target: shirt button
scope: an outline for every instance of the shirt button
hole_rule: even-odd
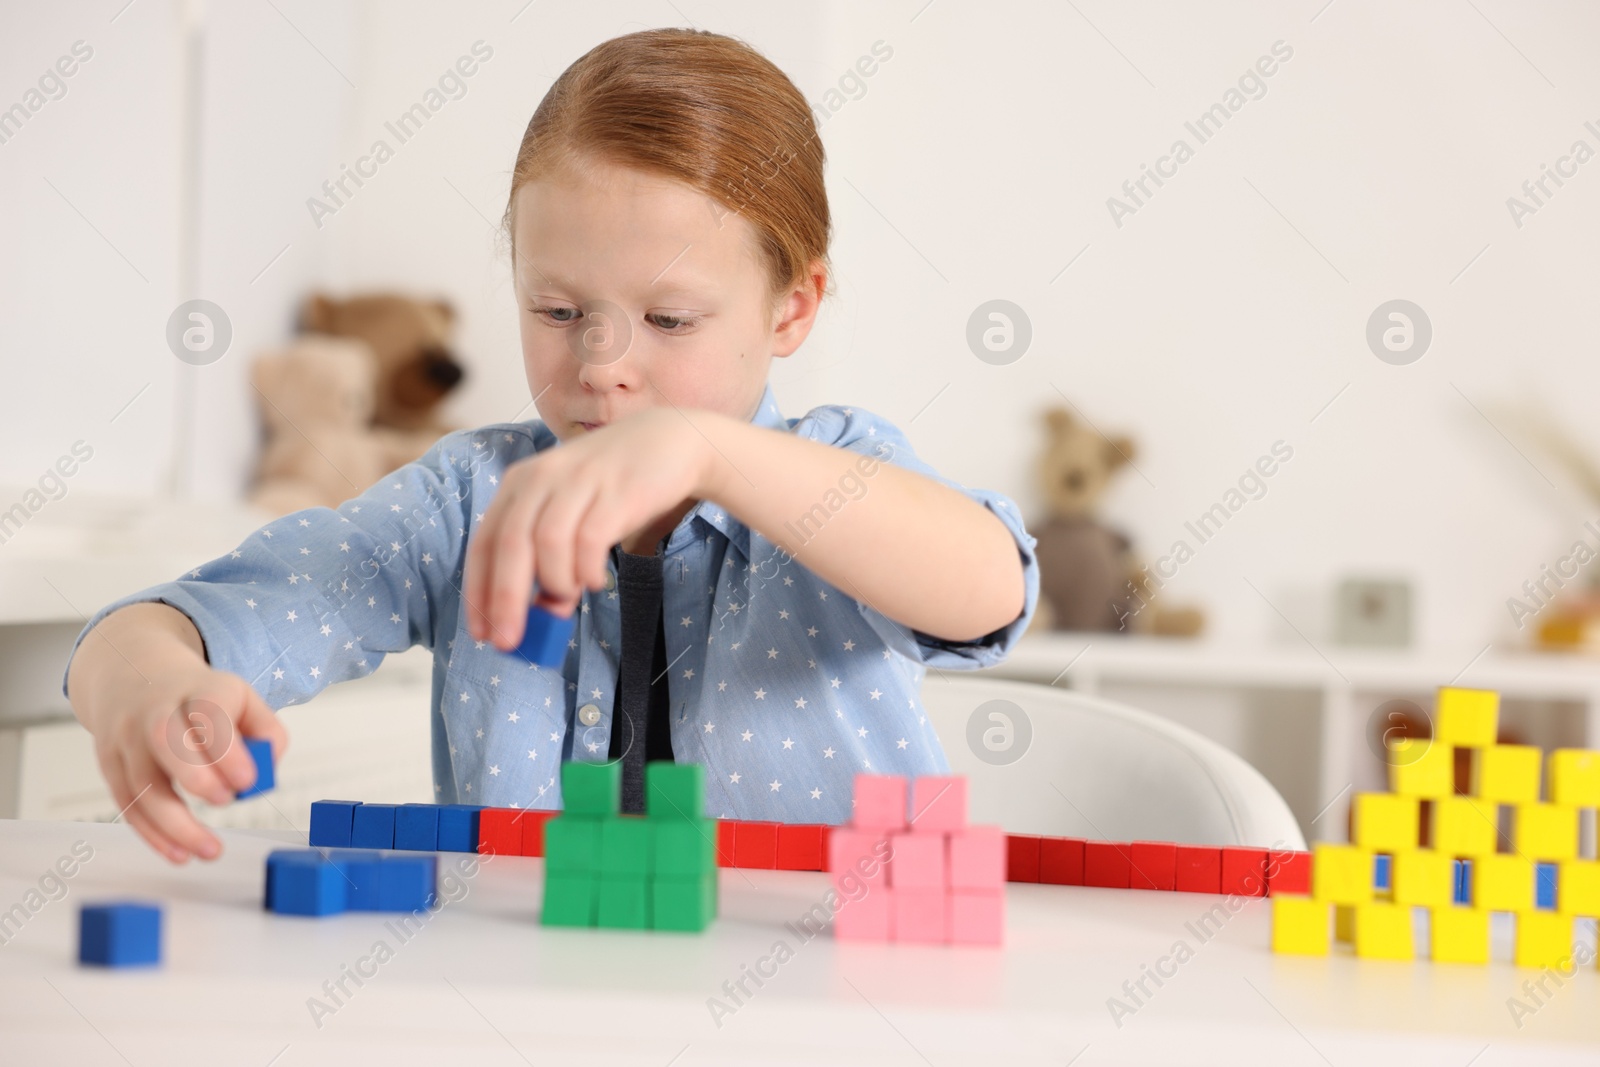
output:
[[[605,590],[610,591],[616,587],[616,579],[614,574],[608,571],[606,575],[605,584]]]
[[[596,704],[585,704],[580,710],[579,715],[580,721],[587,726],[593,726],[600,720],[600,711]]]

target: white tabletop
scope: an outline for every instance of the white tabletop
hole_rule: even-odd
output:
[[[1208,1064],[1463,1065],[1595,1063],[1600,1057],[1599,979],[1592,967],[1569,981],[1518,1029],[1506,1003],[1534,973],[1504,963],[1475,967],[1273,956],[1268,950],[1268,903],[1250,900],[1208,941],[1190,928],[1222,897],[1045,886],[1010,886],[1005,948],[840,944],[826,934],[805,942],[786,926],[823,897],[828,875],[721,870],[721,915],[705,935],[542,928],[537,921],[542,860],[504,857],[481,865],[446,904],[402,942],[389,915],[357,913],[322,919],[270,915],[261,909],[264,854],[297,839],[292,832],[225,831],[222,859],[172,868],[122,824],[0,821],[0,910],[12,908],[80,840],[93,850],[60,899],[40,907],[0,949],[0,1060],[7,1064],[266,1065],[605,1063],[687,1067],[692,1064]],[[164,906],[164,961],[156,970],[105,971],[76,965],[76,923],[82,903],[127,896],[159,900]],[[393,953],[335,1013],[314,1024],[307,1000],[383,941]],[[1182,940],[1192,953],[1137,1012],[1114,1023],[1107,1004]],[[719,1028],[707,1002],[784,941],[793,953]]]

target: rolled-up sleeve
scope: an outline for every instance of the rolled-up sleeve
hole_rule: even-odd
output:
[[[829,405],[813,409],[793,427],[797,434],[900,466],[966,495],[999,518],[1012,535],[1024,571],[1025,599],[1021,614],[1009,624],[972,641],[950,641],[911,629],[891,619],[867,603],[856,600],[861,614],[892,649],[916,651],[922,663],[931,668],[961,670],[990,667],[1004,660],[1028,626],[1038,603],[1040,580],[1035,553],[1036,539],[1025,529],[1017,504],[999,492],[970,488],[945,477],[916,455],[905,435],[885,419],[860,408]]]
[[[483,436],[462,430],[439,439],[422,458],[395,470],[337,508],[315,507],[292,513],[262,526],[233,550],[191,570],[179,578],[123,597],[96,611],[74,642],[73,656],[89,631],[111,612],[136,602],[162,602],[181,611],[196,625],[212,667],[244,677],[273,709],[306,701],[331,683],[371,674],[387,653],[437,641],[442,606],[457,600],[474,476],[485,460]],[[72,656],[68,657],[61,690],[66,696]]]

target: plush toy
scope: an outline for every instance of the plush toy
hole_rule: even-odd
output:
[[[456,318],[453,307],[443,300],[419,300],[391,294],[364,295],[340,300],[316,293],[307,299],[301,311],[301,331],[364,340],[376,357],[379,371],[372,425],[394,431],[406,447],[405,462],[421,456],[441,435],[460,428],[439,419],[438,408],[463,379],[466,371],[450,349],[450,337]]]
[[[312,506],[332,507],[359,494],[389,472],[409,461],[409,443],[401,434],[371,427],[379,363],[365,342],[322,336],[305,336],[283,349],[262,354],[252,366],[251,377],[264,423],[264,446],[249,500],[256,507],[278,516]]]
[[[1156,607],[1152,602],[1156,595],[1138,562],[1128,536],[1094,518],[1098,504],[1114,473],[1133,461],[1135,446],[1129,437],[1106,438],[1090,426],[1081,425],[1065,408],[1054,408],[1044,413],[1049,440],[1036,469],[1049,514],[1046,522],[1029,530],[1036,537],[1041,589],[1033,626],[1040,629],[1137,632],[1192,635],[1200,630],[1202,621],[1197,610]]]

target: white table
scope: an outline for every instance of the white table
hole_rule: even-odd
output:
[[[504,857],[484,864],[403,943],[389,915],[355,914],[319,919],[270,915],[261,909],[263,856],[296,838],[292,831],[225,831],[222,859],[173,868],[121,824],[0,821],[0,909],[10,908],[78,840],[95,850],[58,901],[47,903],[0,950],[0,1060],[7,1064],[264,1065],[607,1063],[687,1067],[692,1064],[1092,1064],[1123,1063],[1492,1065],[1594,1063],[1600,1056],[1599,974],[1580,972],[1518,1031],[1505,1003],[1533,973],[1501,963],[1481,967],[1282,957],[1269,953],[1267,902],[1249,901],[1204,942],[1188,927],[1225,897],[1043,886],[1010,886],[1005,948],[840,944],[827,933],[805,942],[784,926],[820,900],[829,883],[823,874],[722,870],[720,916],[705,935],[541,928],[537,921],[542,860]],[[154,897],[164,905],[164,962],[158,970],[101,972],[75,963],[77,913],[82,903],[122,896]],[[1194,953],[1136,1013],[1114,1024],[1106,1002],[1183,940]],[[794,952],[719,1029],[706,1003],[783,940]],[[306,1002],[382,941],[394,951],[336,1012],[315,1026]]]

